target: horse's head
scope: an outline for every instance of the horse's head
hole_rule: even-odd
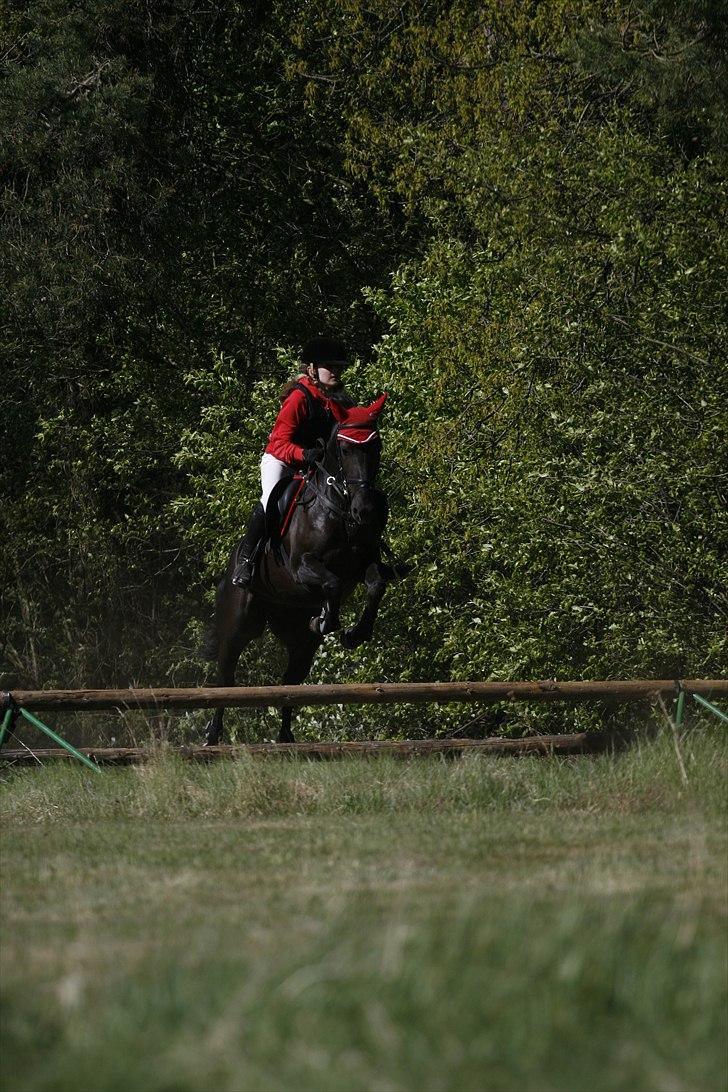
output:
[[[388,396],[386,391],[370,405],[342,408],[332,432],[327,451],[327,464],[336,470],[335,477],[350,499],[350,512],[354,521],[361,524],[367,523],[375,514],[376,508],[372,491],[380,464],[382,446],[376,422]]]

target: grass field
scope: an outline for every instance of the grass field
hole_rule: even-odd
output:
[[[163,754],[149,766],[92,773],[72,766],[2,773],[2,1075],[4,1092],[80,1090],[84,1092],[183,1092],[263,1090],[642,1090],[718,1092],[726,1087],[726,736],[705,724],[682,739],[689,784],[682,783],[670,737],[660,737],[621,754],[562,760],[469,757],[459,760],[302,762],[267,760],[190,766]]]

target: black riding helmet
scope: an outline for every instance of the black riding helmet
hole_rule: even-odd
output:
[[[310,364],[316,367],[332,363],[339,365],[339,370],[343,370],[348,364],[346,348],[342,342],[336,339],[321,336],[310,339],[302,348],[300,356],[301,364],[304,369]]]

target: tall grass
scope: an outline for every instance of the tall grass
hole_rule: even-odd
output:
[[[148,767],[104,770],[101,775],[67,766],[5,772],[2,796],[3,1020],[0,1071],[7,1092],[117,1092],[189,1092],[415,1090],[594,1090],[716,1092],[726,1087],[726,910],[725,735],[713,729],[687,734],[682,742],[689,784],[682,783],[671,738],[659,738],[622,754],[558,760],[469,757],[454,761],[244,761],[194,767],[162,752]]]
[[[6,770],[0,815],[4,822],[89,821],[108,819],[140,819],[229,818],[266,815],[361,814],[404,812],[517,809],[535,812],[575,810],[612,815],[684,807],[699,799],[702,808],[720,809],[724,799],[726,753],[722,731],[708,726],[685,733],[681,745],[690,783],[683,785],[672,739],[667,735],[637,744],[627,752],[549,760],[538,757],[507,758],[472,754],[456,759],[401,760],[389,757],[327,761],[243,757],[237,761],[193,764],[162,748],[148,765],[125,768],[106,768],[97,776],[81,767],[64,764]]]
[[[148,945],[131,963],[77,956],[55,983],[53,1005],[45,997],[11,990],[5,1087],[10,1090],[130,1089],[134,1092],[297,1089],[359,1092],[364,1089],[557,1090],[721,1089],[724,1080],[720,1044],[725,1042],[725,964],[719,932],[691,906],[651,899],[558,905],[536,899],[527,905],[473,891],[446,905],[432,904],[423,912],[401,899],[385,910],[355,898],[325,921],[277,922],[277,946],[262,933],[258,947],[237,944],[233,932],[196,931],[191,948]]]

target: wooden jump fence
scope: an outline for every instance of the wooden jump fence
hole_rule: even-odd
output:
[[[14,690],[11,696],[17,705],[32,712],[143,709],[149,710],[209,708],[222,706],[260,708],[345,704],[404,703],[494,703],[516,701],[603,701],[620,703],[674,696],[681,689],[689,693],[716,697],[728,695],[728,680],[643,680],[500,682],[433,682],[342,684],[250,687],[162,688],[107,690]]]
[[[693,697],[724,719],[728,719],[706,700],[728,696],[728,680],[638,680],[502,682],[428,682],[246,687],[158,688],[111,690],[16,690],[4,696],[5,725],[20,712],[68,749],[2,751],[7,761],[34,762],[45,758],[74,757],[99,762],[128,764],[144,761],[151,752],[141,748],[72,748],[34,717],[35,712],[50,712],[116,710],[172,710],[222,707],[260,708],[366,704],[422,703],[491,703],[559,701],[571,702],[600,701],[611,704],[678,698],[678,722],[681,718],[685,696]],[[533,737],[518,739],[383,741],[336,743],[253,744],[236,746],[178,748],[179,753],[190,759],[204,760],[242,755],[294,754],[311,757],[389,754],[402,756],[478,752],[501,754],[542,754],[595,752],[614,743],[614,734],[597,732]]]

